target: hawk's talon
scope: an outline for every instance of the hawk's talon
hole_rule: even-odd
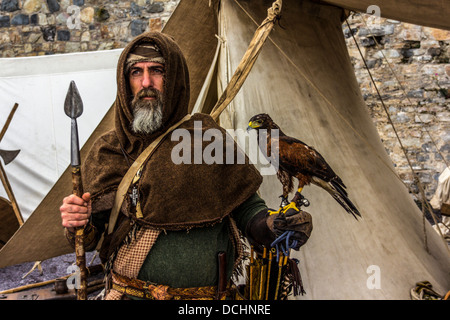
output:
[[[289,204],[289,202],[287,198],[288,197],[286,197],[283,195],[281,195],[280,198],[282,198],[280,206],[280,209]]]
[[[293,201],[291,202],[287,205],[283,207],[283,212],[285,212],[289,210],[290,209],[295,209],[296,211],[300,211],[297,207],[296,202]]]
[[[269,215],[279,214],[282,209],[282,207],[281,207],[276,211],[268,210]]]

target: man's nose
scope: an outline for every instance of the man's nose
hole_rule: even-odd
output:
[[[153,87],[154,83],[153,78],[150,74],[149,70],[147,69],[145,69],[143,74],[142,83],[142,87],[146,88]]]

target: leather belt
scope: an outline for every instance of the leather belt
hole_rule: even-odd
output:
[[[155,300],[212,300],[217,299],[217,286],[194,287],[186,288],[174,288],[167,286],[154,284],[137,279],[134,279],[123,276],[116,273],[112,272],[112,289],[127,295],[140,298]],[[224,296],[220,298],[224,299],[227,292],[225,292]]]

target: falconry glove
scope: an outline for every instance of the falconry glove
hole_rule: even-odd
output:
[[[296,245],[293,249],[297,250],[306,243],[310,236],[312,229],[312,218],[310,214],[291,206],[281,210],[280,213],[274,211],[270,209],[265,209],[254,216],[249,222],[246,229],[246,234],[251,246],[252,244],[257,252],[262,252],[263,247],[270,248],[273,242],[279,237],[287,231],[291,231],[290,239],[291,243],[295,241]]]
[[[295,207],[290,207],[286,210],[282,210],[281,213],[270,215],[267,221],[270,228],[274,230],[277,238],[284,234],[287,231],[291,231],[290,239],[293,241],[297,241],[296,245],[292,248],[297,251],[301,246],[305,244],[309,238],[311,234],[312,228],[312,217],[308,212],[300,210]]]

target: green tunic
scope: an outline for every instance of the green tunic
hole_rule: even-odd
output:
[[[210,227],[196,228],[190,230],[161,232],[143,264],[138,275],[138,279],[158,284],[168,285],[175,288],[188,287],[215,286],[218,282],[218,259],[217,254],[221,251],[226,252],[227,262],[227,274],[230,278],[233,271],[235,252],[230,237],[228,222],[225,220]],[[255,194],[233,211],[232,215],[238,228],[245,234],[245,229],[251,218],[261,211],[267,208],[265,201]],[[109,218],[105,211],[93,216],[92,222],[100,233],[104,232],[104,227]]]
[[[209,227],[192,229],[188,231],[173,231],[160,234],[155,244],[150,251],[138,275],[138,279],[158,284],[168,285],[175,288],[186,287],[213,286],[218,284],[218,273],[217,254],[221,251],[226,252],[227,260],[227,275],[231,277],[234,261],[234,249],[230,239],[228,222],[224,221]],[[232,215],[239,229],[243,232],[249,220],[256,214],[266,208],[266,204],[256,193],[235,210]]]

